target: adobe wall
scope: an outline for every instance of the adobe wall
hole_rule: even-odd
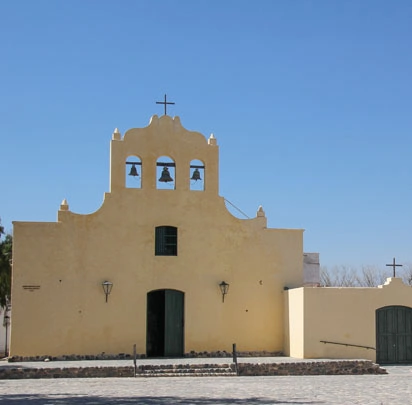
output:
[[[304,318],[300,328],[289,327],[290,349],[284,353],[294,357],[315,358],[350,359],[361,358],[376,361],[376,318],[376,310],[383,307],[396,305],[408,307],[412,307],[412,287],[403,284],[400,278],[389,278],[385,284],[376,288],[317,288],[305,287],[285,292],[285,298],[289,306],[289,321]],[[343,344],[365,346],[370,348],[348,346]],[[342,344],[321,343],[321,341],[334,342]]]

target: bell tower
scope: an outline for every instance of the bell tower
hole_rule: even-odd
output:
[[[147,127],[130,129],[122,137],[117,127],[112,135],[110,159],[110,192],[114,193],[129,188],[125,176],[130,176],[134,181],[140,191],[169,189],[178,192],[203,192],[209,195],[218,195],[218,150],[217,141],[213,134],[207,139],[199,132],[189,131],[182,126],[179,117],[172,117],[165,115],[160,117],[153,115]]]

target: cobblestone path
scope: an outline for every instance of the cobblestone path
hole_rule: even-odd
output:
[[[0,380],[0,403],[18,405],[63,405],[67,404],[80,405],[125,404],[152,405],[218,405],[225,404],[258,405],[281,404],[344,404],[405,405],[412,404],[412,366],[391,366],[387,368],[389,375],[332,376],[264,377],[234,377],[220,378],[216,377],[188,378],[175,377],[167,378],[151,378],[61,379],[27,380]]]

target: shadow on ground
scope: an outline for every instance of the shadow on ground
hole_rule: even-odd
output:
[[[3,395],[0,399],[0,403],[4,404],[23,405],[64,405],[68,404],[75,405],[101,405],[105,404],[146,405],[221,405],[229,404],[238,405],[268,405],[291,404],[301,405],[312,404],[324,404],[324,401],[309,401],[297,399],[292,399],[283,401],[267,398],[247,398],[243,399],[229,398],[208,398],[204,397],[192,398],[186,398],[169,396],[165,397],[143,397],[139,396],[133,397],[110,397],[86,396],[73,396],[72,394],[48,395]]]

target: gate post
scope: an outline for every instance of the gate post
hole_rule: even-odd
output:
[[[133,347],[133,351],[134,367],[134,377],[136,377],[137,371],[137,367],[136,356],[137,358],[136,349],[136,344],[134,344]]]
[[[238,374],[238,365],[237,358],[236,343],[233,343],[232,347],[233,361],[235,365],[235,369],[237,376]]]

